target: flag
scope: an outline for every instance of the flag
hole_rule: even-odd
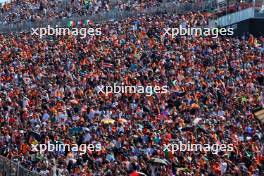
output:
[[[84,25],[88,25],[90,20],[84,20]]]
[[[103,63],[102,66],[108,68],[112,68],[113,66],[113,64],[109,63]]]
[[[263,124],[264,122],[264,109],[260,109],[262,110],[259,110],[255,112],[254,113],[255,117],[261,121]]]
[[[164,149],[164,154],[166,159],[169,159],[170,155],[169,151],[166,149],[165,151]]]
[[[135,171],[134,171],[129,175],[132,176],[141,176]]]
[[[84,25],[92,25],[93,23],[93,21],[91,20],[84,20],[83,24],[84,22]]]
[[[248,41],[251,46],[253,46],[255,41],[255,39],[253,35],[250,35],[249,40]]]
[[[83,21],[81,20],[80,19],[77,23],[78,26],[82,26],[83,25]]]
[[[75,27],[76,24],[75,21],[71,20],[72,21],[68,21],[67,25],[70,29],[70,27]]]
[[[255,39],[254,43],[255,47],[260,47],[261,45],[256,38]]]

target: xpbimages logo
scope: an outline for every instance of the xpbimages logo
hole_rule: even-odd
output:
[[[212,36],[212,38],[216,38],[220,35],[221,36],[230,36],[234,35],[234,29],[232,28],[204,28],[184,27],[180,26],[179,28],[165,28],[165,34],[164,32],[163,36],[170,36],[173,38],[174,38],[179,35],[182,36],[188,35],[189,36]]]
[[[163,87],[157,86],[145,86],[147,87],[141,86],[133,86],[121,85],[117,85],[115,82],[114,86],[103,86],[103,85],[95,87],[98,94],[101,93],[108,95],[109,93],[118,94],[135,94],[133,93],[145,94],[148,96],[150,96],[154,94],[159,94],[159,93],[163,94],[168,92],[168,86],[161,86]]]
[[[193,144],[189,142],[186,144],[185,144],[180,141],[179,143],[169,144],[164,144],[163,152],[164,151],[171,151],[173,155],[176,151],[184,152],[186,151],[203,152],[201,151],[211,152],[214,154],[216,154],[221,151],[230,151],[230,152],[234,150],[234,148],[233,144],[211,144],[213,145],[207,144]]]
[[[80,146],[77,144],[65,144],[57,142],[52,143],[48,142],[47,144],[31,144],[31,151],[35,152],[39,152],[41,153],[46,151],[53,152],[63,152],[67,150],[67,151],[80,152],[80,154],[84,154],[88,151],[93,152],[98,152],[102,150],[101,143],[93,144],[81,144]]]
[[[31,31],[32,29],[31,35],[36,35],[40,37],[41,38],[46,35],[51,36],[55,35],[56,36],[69,35],[80,36],[80,38],[85,38],[88,36],[97,36],[101,35],[101,28],[66,28],[58,27],[58,25],[54,28],[49,25],[48,26],[47,28],[32,28]]]

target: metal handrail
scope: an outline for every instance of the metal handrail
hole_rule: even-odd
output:
[[[26,176],[24,175],[31,176],[41,176],[41,174],[36,173],[29,170],[24,167],[20,164],[13,161],[5,157],[0,155],[0,172],[2,175],[15,176]]]

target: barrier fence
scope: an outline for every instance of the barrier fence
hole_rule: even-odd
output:
[[[0,176],[41,176],[41,175],[28,170],[28,169],[25,168],[18,163],[12,161],[7,158],[0,156]]]

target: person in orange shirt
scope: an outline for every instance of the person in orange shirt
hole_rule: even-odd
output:
[[[31,149],[31,148],[28,144],[24,143],[22,145],[21,143],[20,150],[21,152],[25,157]]]

